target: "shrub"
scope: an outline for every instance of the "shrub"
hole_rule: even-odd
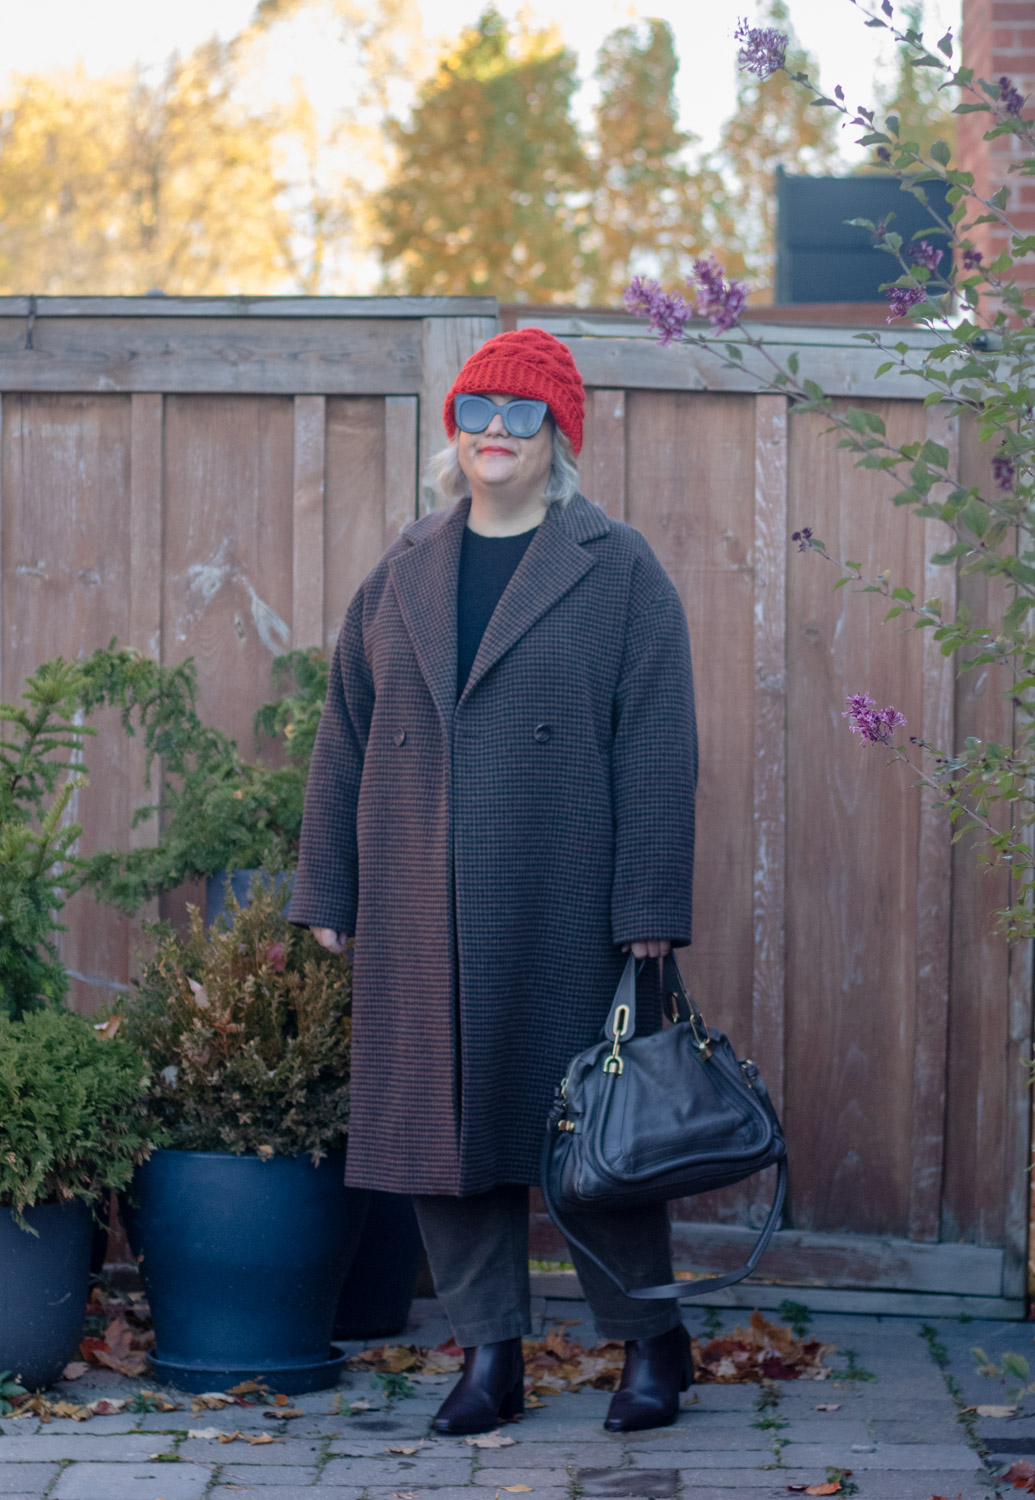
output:
[[[151,1102],[155,1123],[168,1131],[168,1144],[181,1149],[257,1154],[261,1157],[310,1153],[314,1161],[344,1144],[348,1122],[351,967],[325,951],[308,932],[293,927],[284,916],[287,889],[274,890],[257,879],[248,906],[242,908],[231,898],[228,922],[207,933],[195,908],[187,937],[167,932],[143,973],[139,990],[126,1009],[126,1031],[155,1076]]]
[[[22,1211],[31,1206],[76,1198],[91,1202],[105,1189],[125,1187],[135,1166],[148,1155],[157,1135],[145,1107],[149,1081],[138,1054],[121,1036],[101,1034],[84,1018],[65,1009],[35,1010],[16,1020],[0,1015],[0,1205],[11,1210],[16,1221],[26,1227]]]

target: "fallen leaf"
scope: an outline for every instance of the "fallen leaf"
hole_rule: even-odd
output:
[[[269,1394],[269,1389],[267,1385],[253,1380],[246,1380],[233,1387],[228,1388],[226,1394],[233,1396],[242,1396],[253,1394],[266,1398]],[[288,1398],[284,1397],[285,1403]]]
[[[971,1410],[981,1417],[996,1418],[1009,1418],[1017,1415],[1019,1408],[1014,1405],[978,1405],[966,1410]]]
[[[67,1364],[63,1370],[60,1378],[64,1381],[74,1381],[79,1379],[88,1372],[90,1365],[84,1361],[72,1361]]]
[[[92,1364],[101,1365],[128,1376],[141,1375],[146,1367],[146,1357],[142,1346],[143,1340],[138,1331],[131,1329],[125,1318],[120,1315],[109,1323],[103,1338],[88,1337],[81,1340],[80,1349],[85,1360]]]
[[[280,1393],[275,1393],[272,1398],[273,1404],[278,1407],[285,1407],[290,1405],[290,1399],[286,1394]]]
[[[842,1486],[840,1481],[833,1481],[822,1484],[805,1487],[804,1494],[815,1496],[835,1495],[842,1492]]]
[[[129,1398],[101,1398],[89,1404],[87,1408],[91,1415],[115,1415],[121,1413],[128,1403]]]
[[[527,1492],[531,1492],[533,1487],[522,1484],[506,1486],[501,1487],[504,1491],[512,1493]]]
[[[465,1438],[466,1445],[486,1449],[494,1449],[514,1445],[517,1441],[512,1437],[503,1435],[497,1430],[480,1436],[469,1436]]]
[[[385,1451],[391,1454],[406,1455],[412,1455],[419,1451],[423,1445],[423,1441],[413,1446],[409,1446],[401,1445],[388,1447]]]
[[[374,1402],[366,1398],[360,1398],[348,1404],[348,1409],[353,1412],[363,1412],[379,1409],[379,1406]]]
[[[1011,1481],[1014,1488],[1035,1494],[1035,1468],[1027,1459],[1020,1459],[1013,1462],[1000,1478]]]
[[[195,1412],[206,1410],[222,1410],[231,1403],[232,1398],[223,1393],[213,1393],[201,1393],[193,1397],[191,1403],[191,1410]]]
[[[827,1403],[823,1404],[820,1404],[815,1407],[815,1410],[820,1411],[835,1411],[840,1409],[840,1403]]]
[[[218,1428],[212,1427],[197,1429],[188,1429],[188,1438],[203,1439],[209,1440],[215,1439],[232,1441],[235,1434],[228,1438]]]
[[[106,1040],[113,1038],[117,1033],[122,1023],[122,1016],[116,1015],[104,1022],[98,1023],[94,1023],[93,1029],[97,1032],[99,1039]]]
[[[278,1408],[271,1410],[267,1410],[263,1412],[263,1416],[268,1419],[287,1421],[305,1416],[304,1410],[299,1408]]]

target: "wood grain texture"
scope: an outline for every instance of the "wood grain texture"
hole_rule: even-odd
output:
[[[131,396],[129,629],[128,643],[144,655],[161,662],[162,638],[163,509],[162,504],[164,412],[162,395],[141,393]],[[150,786],[142,737],[139,733],[125,742],[130,820],[139,809],[155,805],[162,782],[161,761],[157,761],[150,767]],[[144,947],[140,922],[157,920],[160,914],[158,899],[146,903],[130,924],[130,975],[139,977],[139,957]],[[128,848],[153,847],[159,836],[159,818],[154,814],[136,826],[128,826],[126,839]]]
[[[782,1112],[784,1091],[785,988],[786,732],[786,578],[789,541],[787,519],[787,402],[784,396],[759,396],[755,402],[754,581],[754,818],[752,1050],[778,1114]]]
[[[385,549],[406,525],[417,517],[417,479],[419,411],[417,398],[388,396],[385,400],[384,422],[385,434],[384,525],[383,542]]]
[[[800,1229],[906,1234],[911,1164],[919,801],[906,773],[888,767],[886,753],[851,734],[842,713],[846,695],[866,691],[882,704],[893,703],[915,721],[922,704],[922,654],[920,636],[883,623],[884,601],[847,588],[833,593],[836,570],[814,554],[794,555],[788,578],[788,738],[786,1128],[793,1173],[792,1222]],[[923,571],[922,531],[910,515],[889,505],[885,477],[856,469],[822,432],[827,418],[808,412],[791,416],[789,452],[790,526],[810,525],[834,557],[858,560],[869,577],[890,567],[896,579],[916,584]],[[922,411],[904,404],[877,403],[893,444],[924,436]]]
[[[590,389],[587,393],[583,448],[579,458],[580,487],[586,495],[604,508],[608,515],[623,521],[626,515],[626,399],[624,390]]]
[[[322,396],[297,396],[294,401],[293,483],[294,494],[293,517],[292,646],[298,648],[323,645],[325,520],[325,452],[326,398]]]
[[[678,589],[688,616],[693,654],[700,746],[693,947],[686,954],[685,972],[708,1020],[729,1033],[742,1053],[752,1039],[753,900],[754,841],[751,812],[753,799],[754,569],[753,565],[755,469],[754,403],[726,396],[636,392],[627,396],[628,493],[626,519],[645,535]],[[745,1186],[695,1200],[680,1211],[692,1215],[740,1220],[748,1211],[753,1189]]]
[[[420,385],[419,442],[419,462],[422,475],[432,454],[445,445],[447,439],[442,420],[442,409],[445,398],[462,366],[473,352],[498,331],[496,317],[470,316],[471,317],[424,319],[422,326],[422,364]],[[421,484],[420,513],[433,508],[434,496]]]
[[[324,643],[332,650],[346,610],[360,584],[384,552],[386,511],[385,476],[385,400],[371,397],[329,399],[327,409],[325,581]]]
[[[230,394],[418,393],[421,383],[421,321],[340,320],[182,317],[177,319],[137,317],[104,318],[52,317],[36,322],[32,349],[25,349],[25,321],[0,317],[0,390],[112,392],[124,391],[203,392]],[[428,326],[466,324],[480,320],[432,319]]]
[[[944,1157],[946,1074],[948,1040],[951,901],[951,823],[932,792],[921,790],[916,928],[916,1013],[913,1065],[913,1106],[909,1230],[911,1240],[935,1242],[939,1238]],[[956,670],[951,658],[944,657],[931,629],[922,633],[922,716],[918,738],[947,750],[952,746]],[[930,517],[924,521],[924,599],[942,598],[942,618],[953,619],[956,608],[956,576],[954,566],[937,566],[929,560],[952,544],[952,531],[943,523]],[[940,408],[931,408],[926,415],[926,438],[944,446],[949,452],[949,473],[958,473],[958,420],[947,417]],[[941,503],[943,486],[932,491],[931,504]]]
[[[402,296],[372,297],[258,296],[167,297],[39,296],[35,298],[37,320],[54,317],[100,318],[139,317],[166,319],[189,317],[221,318],[306,319],[412,319],[430,317],[496,317],[498,304],[494,297],[414,297]],[[26,318],[29,310],[28,296],[0,296],[0,318]]]
[[[26,676],[50,657],[87,655],[114,637],[125,642],[129,633],[131,420],[128,397],[7,395],[4,400],[2,430],[4,566],[4,647],[6,692],[17,702]],[[92,1013],[127,980],[129,923],[82,892],[70,901],[61,915],[69,930],[58,938],[62,960],[72,976],[71,1002],[75,1008]],[[89,783],[74,793],[65,820],[82,826],[78,849],[85,855],[109,843],[126,844],[130,807],[129,765],[117,712],[105,711],[91,721],[99,733],[87,740],[82,760],[90,774]]]
[[[715,355],[697,347],[675,345],[664,348],[646,339],[566,336],[564,340],[572,351],[586,387],[691,391],[738,392],[753,395],[759,384],[767,381],[773,371],[760,354],[746,350],[741,367],[729,368]],[[837,396],[917,399],[927,393],[920,379],[893,371],[878,379],[874,373],[884,354],[863,344],[850,347],[815,345],[803,340],[799,349],[801,377],[815,380],[824,391]],[[796,346],[785,343],[780,351],[786,355]]]

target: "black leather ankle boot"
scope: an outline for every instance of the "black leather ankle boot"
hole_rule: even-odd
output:
[[[434,1432],[450,1435],[470,1435],[492,1430],[501,1420],[519,1415],[524,1409],[524,1371],[521,1338],[513,1339],[464,1349],[464,1368],[461,1379],[440,1408],[432,1423]]]
[[[604,1426],[607,1431],[624,1432],[670,1425],[675,1420],[679,1410],[679,1395],[694,1382],[690,1336],[681,1324],[674,1329],[649,1339],[625,1341],[626,1356],[620,1383],[612,1400]]]

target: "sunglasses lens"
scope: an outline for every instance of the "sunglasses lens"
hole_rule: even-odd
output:
[[[498,408],[485,397],[477,395],[459,395],[455,401],[455,417],[457,425],[464,431],[471,433],[477,433],[485,430]]]
[[[546,402],[527,400],[517,400],[509,403],[505,409],[504,423],[513,436],[528,437],[537,433],[542,423],[546,409]]]

